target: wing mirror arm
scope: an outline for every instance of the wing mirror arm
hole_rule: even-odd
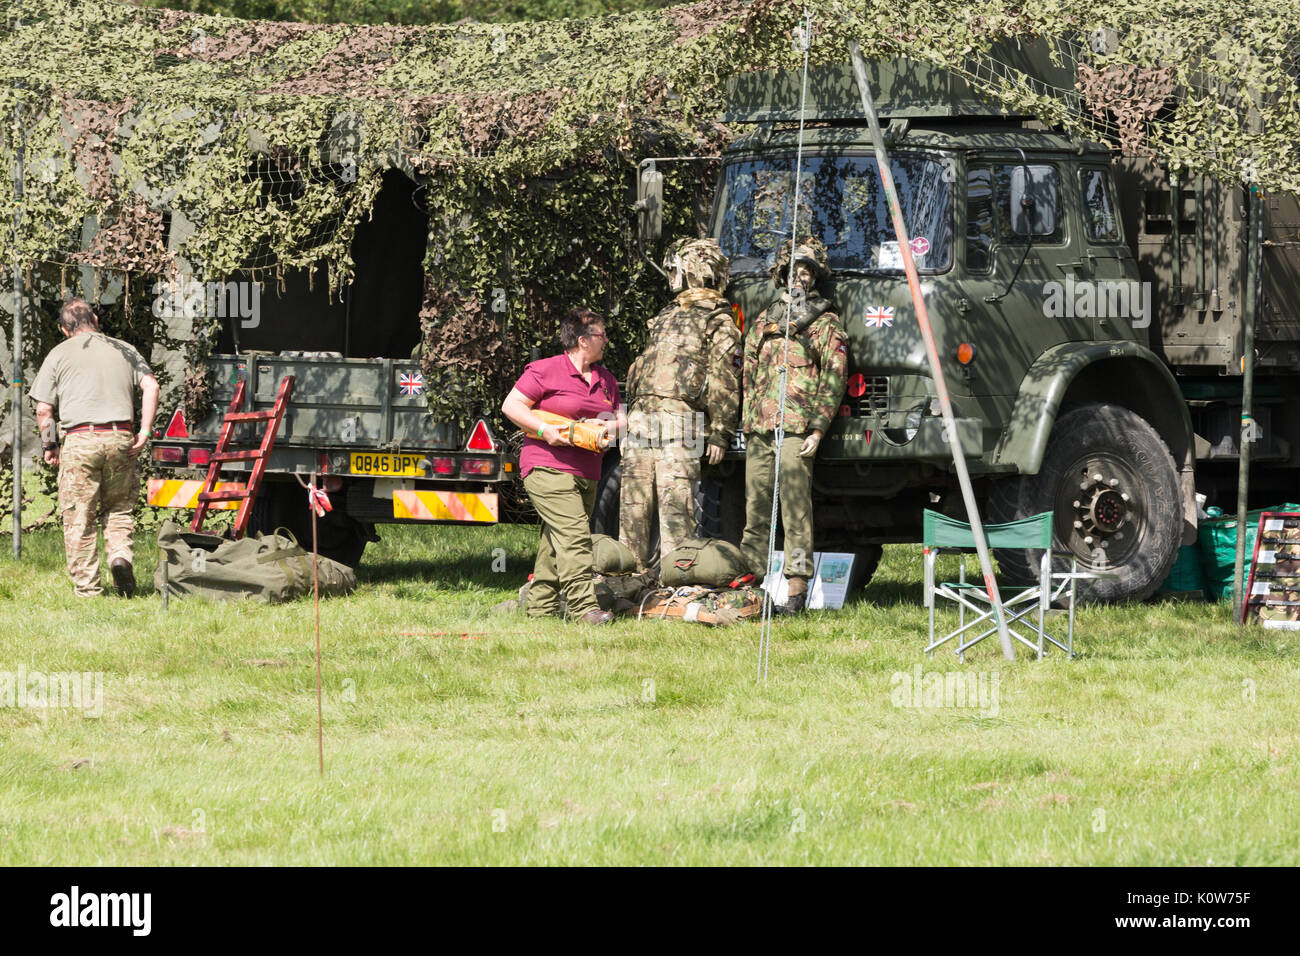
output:
[[[667,280],[667,273],[653,259],[649,251],[662,239],[663,222],[664,175],[657,167],[658,162],[710,162],[720,160],[720,156],[668,156],[643,159],[639,164],[637,179],[637,199],[631,208],[637,220],[637,229],[641,256]]]
[[[1010,293],[1028,256],[1033,240],[1034,221],[1032,215],[1027,219],[1029,227],[1027,231],[1025,249],[1012,275],[1003,291],[999,294],[985,296],[984,301],[991,304],[999,301]],[[1024,179],[1028,189],[1032,188],[1032,182],[1029,172],[1026,154],[1022,148],[1016,148],[1020,156]],[[1035,208],[1036,200],[1027,192],[1021,199],[1021,207],[1028,212]]]

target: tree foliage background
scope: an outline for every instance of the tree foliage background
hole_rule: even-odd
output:
[[[544,16],[632,7],[575,0],[474,3],[337,0],[235,0],[206,9],[327,20],[280,23],[98,0],[8,0],[0,5],[0,101],[5,169],[13,169],[20,141],[26,157],[20,227],[0,232],[0,262],[22,262],[27,293],[36,310],[23,362],[31,368],[55,340],[53,307],[70,291],[98,299],[116,282],[107,328],[147,350],[156,344],[190,350],[184,401],[197,413],[209,396],[202,361],[211,342],[211,321],[198,321],[187,343],[173,342],[149,310],[144,286],[187,269],[199,280],[245,277],[273,282],[279,270],[311,267],[335,290],[352,279],[351,239],[391,168],[416,179],[430,226],[421,324],[431,413],[460,421],[494,407],[533,347],[550,347],[559,315],[581,302],[614,318],[616,374],[639,345],[640,321],[661,307],[667,292],[636,246],[629,210],[636,162],[648,155],[715,154],[734,133],[719,124],[726,78],[741,70],[797,67],[803,59],[790,37],[805,8],[813,13],[812,62],[843,63],[853,38],[870,58],[914,57],[956,70],[992,101],[1073,133],[1153,155],[1173,171],[1300,192],[1300,99],[1295,86],[1300,0],[1263,0],[1247,10],[1217,0],[1190,6],[1182,0],[972,0],[919,0],[904,6],[880,0],[713,0],[576,20],[506,22],[517,15]],[[992,43],[1046,37],[1077,80],[1071,89],[1052,89],[991,59]],[[667,235],[691,231],[700,166],[669,167]],[[502,21],[406,25],[423,15]],[[489,309],[487,292],[507,289],[508,310]],[[0,202],[15,208],[14,184],[0,177]]]
[[[590,17],[669,7],[675,0],[149,0],[138,5],[231,17],[316,23],[397,24],[408,25],[450,23],[465,20],[495,23],[516,21]]]

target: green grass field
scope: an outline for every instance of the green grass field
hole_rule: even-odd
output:
[[[61,537],[51,528],[27,537],[23,562],[0,557],[0,672],[102,672],[103,715],[93,718],[74,708],[0,706],[0,864],[1297,864],[1300,834],[1292,823],[1299,791],[1300,636],[1233,626],[1224,607],[1172,603],[1081,611],[1077,625],[1078,660],[1004,661],[989,641],[959,664],[949,652],[926,660],[919,547],[890,547],[876,579],[848,608],[776,624],[769,682],[755,685],[758,628],[629,621],[598,629],[487,613],[521,583],[531,565],[536,529],[389,528],[367,555],[356,595],[322,602],[326,775],[317,774],[315,676],[311,600],[275,607],[175,602],[164,612],[156,596],[77,602],[62,567]],[[896,674],[972,671],[998,696],[989,708],[897,706]],[[151,549],[138,545],[137,578],[151,580]],[[492,571],[494,548],[505,549],[506,573]]]

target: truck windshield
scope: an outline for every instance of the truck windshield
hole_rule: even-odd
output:
[[[826,244],[832,270],[902,273],[902,263],[874,155],[804,156],[798,221],[800,235],[810,231]],[[790,236],[795,190],[795,156],[791,154],[732,162],[726,166],[719,204],[719,242],[733,273],[767,272],[781,242]],[[918,270],[926,274],[949,269],[952,257],[952,184],[945,180],[945,164],[934,158],[897,154],[891,157],[891,165]]]

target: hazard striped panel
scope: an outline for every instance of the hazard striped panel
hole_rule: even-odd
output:
[[[470,493],[424,490],[394,490],[393,495],[393,509],[395,518],[420,520],[494,523],[498,521],[498,496],[494,493]]]
[[[147,486],[149,504],[158,507],[187,508],[196,508],[198,504],[198,495],[202,490],[205,483],[201,480],[149,479]],[[224,502],[210,502],[209,507],[216,510],[237,510],[240,504],[237,500]],[[243,483],[235,482],[217,482],[215,490],[237,490],[245,487]]]

